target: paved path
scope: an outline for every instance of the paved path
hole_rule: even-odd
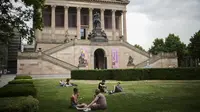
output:
[[[7,84],[8,82],[14,79],[16,75],[12,75],[8,74],[10,75],[2,75],[0,79],[0,88]]]

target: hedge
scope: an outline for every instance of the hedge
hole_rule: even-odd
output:
[[[13,79],[32,79],[32,77],[31,76],[23,75],[21,76],[17,76]]]
[[[71,72],[71,77],[72,79],[81,80],[103,80],[101,79],[110,80],[119,80],[123,81],[140,80],[200,80],[200,68],[150,68],[146,69],[118,69],[100,70],[75,70]]]
[[[13,80],[7,83],[10,84],[33,84],[33,81],[31,80],[17,79],[18,80]]]
[[[24,96],[28,96],[30,95],[34,97],[37,97],[37,93],[36,89],[33,84],[9,84],[1,88],[0,89],[0,97],[11,97]]]
[[[37,112],[39,109],[39,101],[31,96],[27,96],[29,97],[10,97],[0,98],[1,103],[0,104],[0,112]]]

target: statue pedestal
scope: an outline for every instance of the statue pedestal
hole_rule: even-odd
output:
[[[96,38],[91,38],[91,41],[94,42],[108,42],[108,39],[106,39],[103,37],[94,37]]]

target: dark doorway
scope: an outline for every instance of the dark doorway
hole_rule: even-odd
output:
[[[107,59],[105,55],[105,51],[102,49],[97,49],[94,53],[94,69],[107,69]]]

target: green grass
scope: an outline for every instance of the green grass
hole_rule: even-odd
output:
[[[122,87],[124,88],[125,92],[117,94],[110,95],[106,95],[108,106],[107,112],[200,112],[200,81],[130,81],[126,82],[122,82]],[[78,112],[74,109],[68,109],[69,104],[69,100],[72,93],[72,87],[59,87],[58,82],[60,81],[57,79],[50,79],[46,80],[42,79],[43,80],[34,80],[34,83],[38,91],[38,95],[39,105],[40,112]],[[77,84],[80,94],[83,98],[80,102],[90,103],[93,97],[94,93],[94,89],[97,88],[98,81],[71,81]],[[107,81],[108,89],[113,90],[113,85],[117,82],[111,81]],[[100,112],[102,111],[97,111]]]

